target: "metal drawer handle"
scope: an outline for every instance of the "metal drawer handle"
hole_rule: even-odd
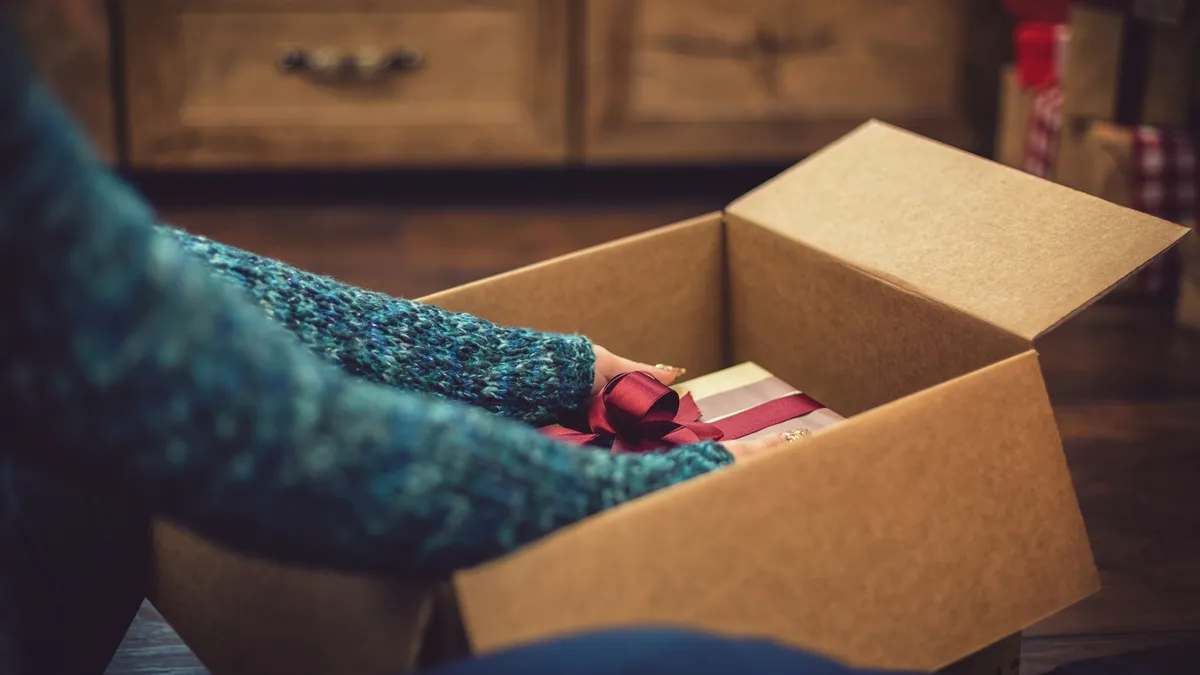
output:
[[[363,82],[380,80],[388,76],[417,69],[424,63],[424,56],[416,50],[404,49],[387,55],[375,49],[361,49],[353,53],[345,53],[329,48],[312,50],[290,50],[280,58],[279,67],[285,73],[307,74],[322,81],[339,82]]]

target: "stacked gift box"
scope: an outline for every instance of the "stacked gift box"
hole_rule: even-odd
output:
[[[997,160],[1088,193],[1190,227],[1195,225],[1197,183],[1195,137],[1197,76],[1198,3],[1181,0],[1093,0],[1089,1],[1005,0],[1017,20],[1014,36],[1014,64],[1004,75],[997,150]],[[1200,292],[1194,286],[1198,272],[1193,243],[1181,248],[1181,255],[1168,256],[1141,271],[1123,290],[1142,295],[1167,295],[1180,283],[1180,322],[1200,328]]]

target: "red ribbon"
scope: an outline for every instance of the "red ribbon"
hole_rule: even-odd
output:
[[[708,440],[736,439],[822,408],[821,404],[803,394],[793,394],[723,418],[719,424],[700,422],[701,412],[689,393],[680,398],[678,393],[643,372],[628,372],[613,378],[593,401],[588,410],[586,422],[571,426],[553,425],[539,429],[546,435],[569,443],[610,447],[614,453],[645,452]]]

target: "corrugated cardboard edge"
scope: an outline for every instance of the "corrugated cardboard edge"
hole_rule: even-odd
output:
[[[682,624],[727,634],[766,636],[865,666],[927,670],[949,665],[1097,591],[1099,581],[1035,353],[1031,351],[865,413],[800,443],[626,504],[571,527],[499,561],[458,575],[455,582],[474,650],[484,652],[576,632],[632,624]],[[904,428],[921,428],[922,434],[896,435]],[[849,522],[866,529],[850,532]]]

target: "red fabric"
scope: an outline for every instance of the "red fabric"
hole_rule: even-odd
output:
[[[1185,132],[1169,131],[1142,125],[1132,130],[1131,187],[1131,208],[1180,224],[1191,227],[1195,225],[1196,213],[1196,149],[1192,137]],[[1137,284],[1148,293],[1161,293],[1170,286],[1178,273],[1179,263],[1177,250],[1173,249],[1142,270],[1137,277]]]
[[[720,419],[720,424],[711,424],[699,421],[702,414],[689,393],[682,397],[644,372],[631,372],[614,377],[593,401],[587,412],[587,419],[576,424],[546,426],[538,430],[549,436],[570,443],[608,447],[615,453],[651,451],[708,440],[736,439],[812,412],[824,407],[802,393],[784,397]]]
[[[1058,64],[1058,50],[1059,24],[1046,22],[1021,22],[1017,27],[1015,33],[1015,65],[1020,85],[1024,89],[1042,89],[1054,83],[1059,79]]]
[[[1066,22],[1068,14],[1068,0],[1005,0],[1005,5],[1010,13],[1019,19],[1033,21],[1056,22]]]
[[[1196,150],[1191,136],[1184,132],[1170,131],[1148,126],[1134,128],[1132,139],[1132,177],[1131,206],[1135,209],[1177,223],[1190,226],[1196,221]]]

